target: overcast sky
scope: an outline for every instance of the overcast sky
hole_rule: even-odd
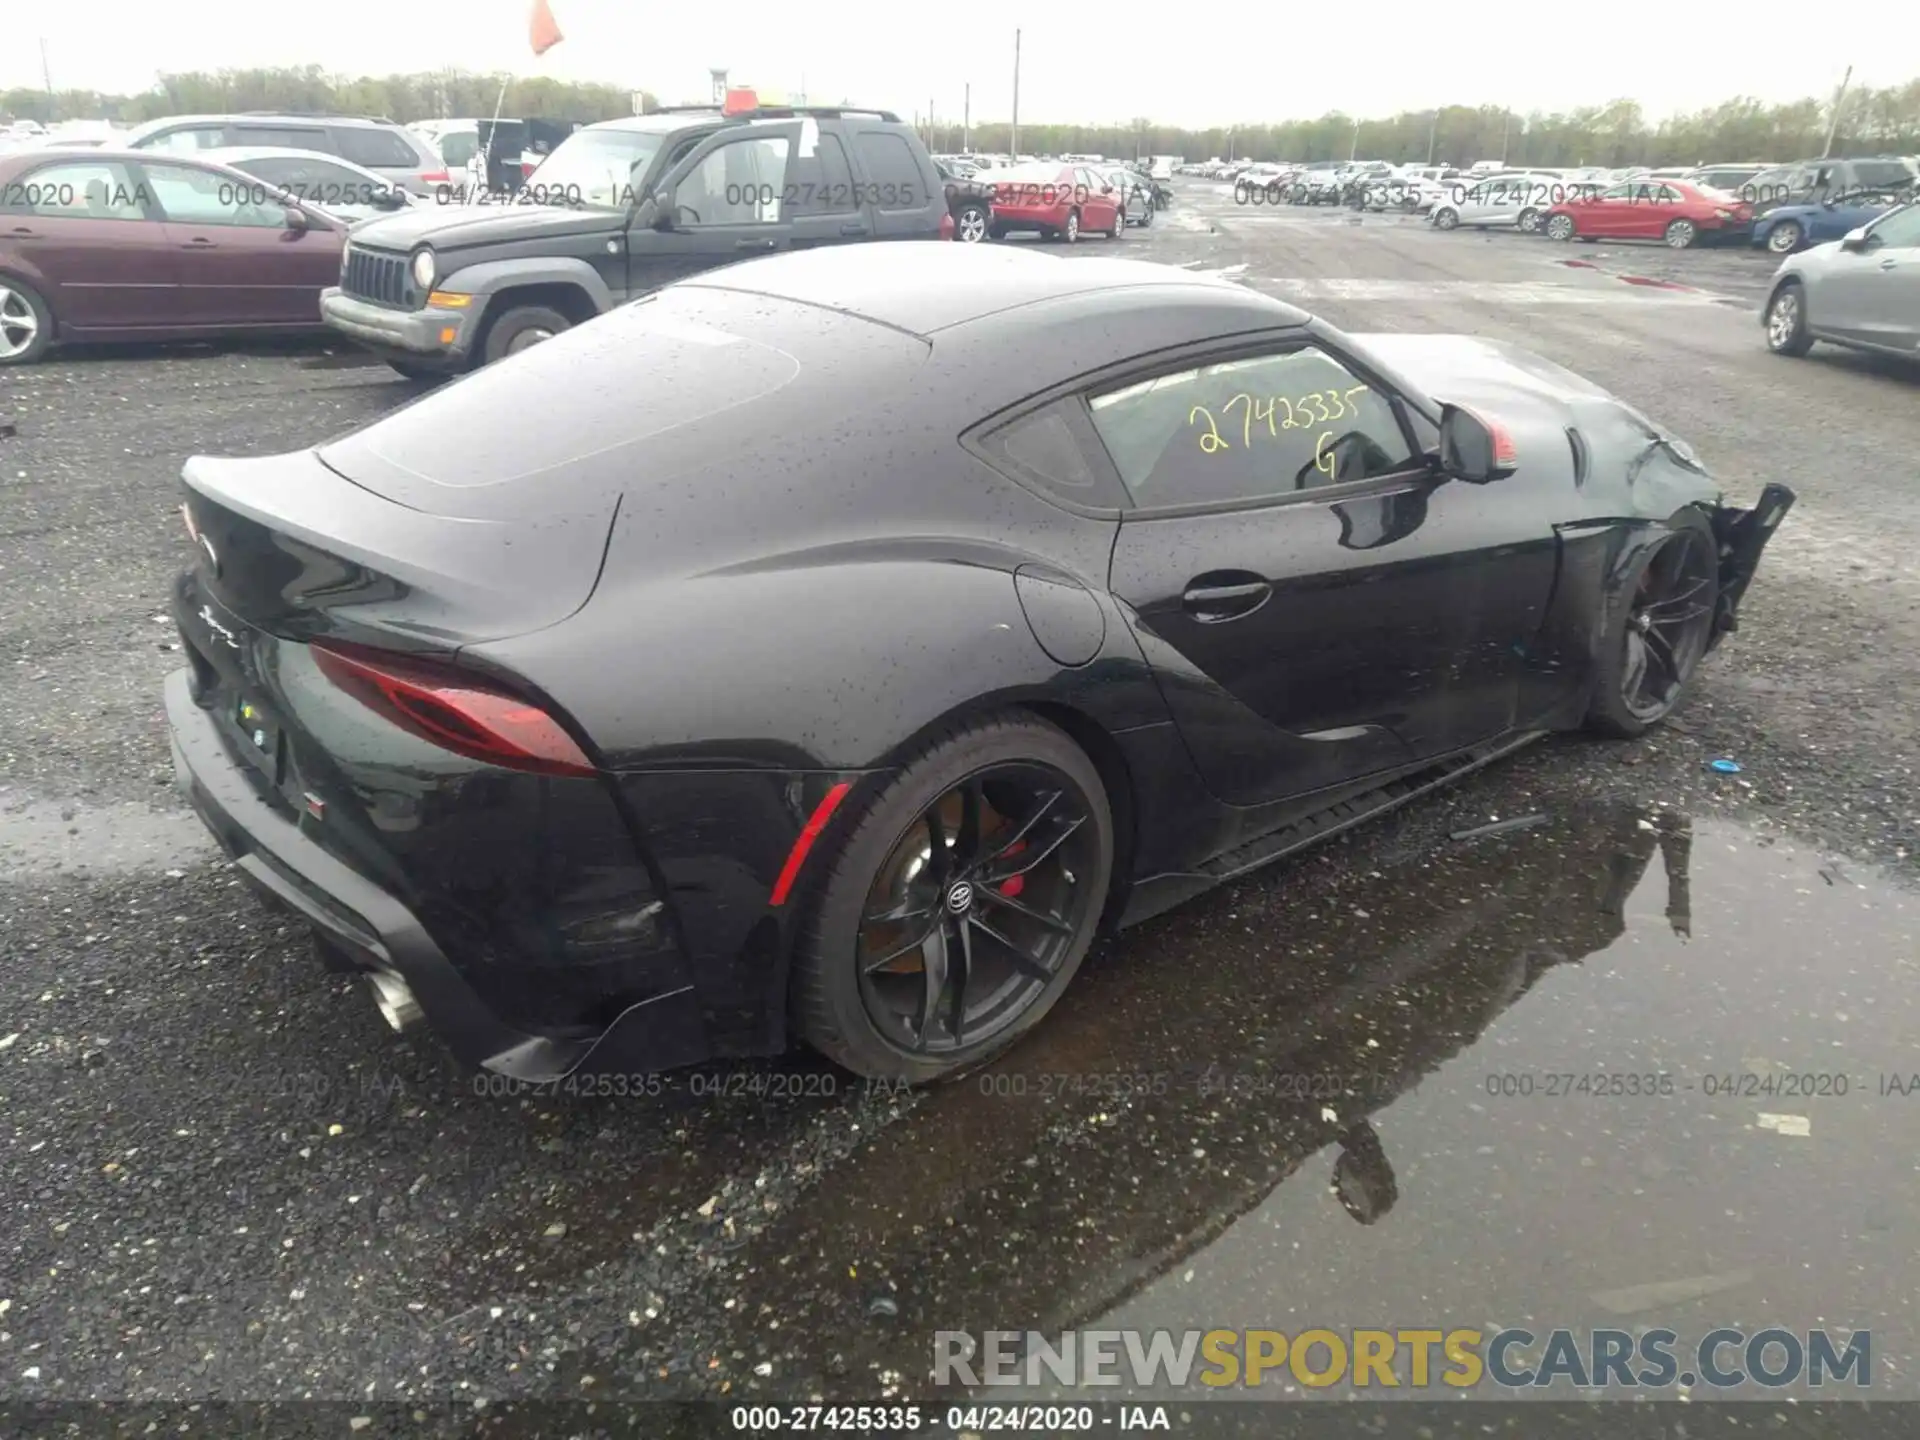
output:
[[[1121,6],[1054,0],[1045,5],[979,0],[952,6],[854,0],[812,5],[734,0],[712,5],[626,0],[550,0],[566,40],[536,61],[526,41],[529,0],[465,0],[452,8],[351,0],[292,6],[237,0],[0,0],[0,88],[42,83],[38,36],[44,36],[54,86],[129,92],[147,89],[160,71],[316,64],[336,73],[381,74],[449,67],[611,82],[678,100],[705,99],[708,67],[728,66],[735,81],[839,100],[959,117],[968,83],[976,119],[1005,120],[1011,107],[1014,28],[1022,29],[1021,114],[1029,122],[1113,121],[1142,116],[1186,126],[1317,116],[1335,107],[1366,117],[1454,102],[1555,110],[1631,96],[1657,116],[1749,93],[1772,101],[1831,91],[1850,62],[1856,84],[1900,84],[1920,74],[1920,4],[1888,5],[1835,25],[1793,26],[1790,37],[1754,10],[1661,0],[1612,0],[1606,5],[1537,4],[1537,0],[1455,0],[1437,5],[1388,0],[1361,10],[1223,0],[1203,6]]]

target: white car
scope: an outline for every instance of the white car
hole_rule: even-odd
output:
[[[1584,192],[1558,175],[1541,172],[1508,171],[1479,176],[1466,176],[1445,184],[1446,196],[1432,206],[1430,219],[1437,229],[1450,230],[1460,226],[1479,228],[1514,228],[1526,233],[1538,233],[1547,210]]]

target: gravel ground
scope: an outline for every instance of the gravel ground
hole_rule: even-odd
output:
[[[0,1137],[10,1222],[0,1240],[0,1400],[330,1400],[329,1434],[366,1406],[520,1399],[923,1396],[934,1329],[1067,1325],[1562,1324],[1873,1326],[1881,1392],[1916,1398],[1920,1103],[1879,1092],[1914,1061],[1916,781],[1920,409],[1912,371],[1823,349],[1797,363],[1765,354],[1756,317],[1764,259],[1433,231],[1386,217],[1254,212],[1195,182],[1127,254],[1231,273],[1354,330],[1437,329],[1515,340],[1586,373],[1683,432],[1738,496],[1780,479],[1802,495],[1685,714],[1637,746],[1550,741],[1434,800],[1103,945],[1050,1025],[982,1078],[912,1096],[872,1092],[806,1058],[667,1076],[646,1096],[533,1102],[490,1097],[428,1042],[390,1036],[356,987],[319,969],[298,929],[255,902],[174,799],[157,687],[180,660],[159,606],[184,551],[175,481],[189,453],[267,453],[316,443],[413,397],[414,386],[319,344],[75,353],[0,381],[0,568]],[[1206,1081],[1304,1056],[1373,1077],[1358,1105],[1394,1160],[1400,1204],[1364,1230],[1325,1191],[1356,1116],[1323,1125],[1316,1104]],[[1531,1108],[1483,1088],[1489,1073],[1567,1070],[1654,1068],[1692,1078],[1676,1098]],[[1704,1077],[1765,1066],[1849,1070],[1851,1097],[1726,1103]],[[1620,1315],[1594,1296],[1675,1277],[1719,1277],[1704,1299]],[[1634,883],[1617,923],[1592,932],[1594,881],[1626,855]],[[1542,826],[1468,844],[1447,837],[1491,818],[1540,813]],[[1674,925],[1675,833],[1690,843],[1690,935]],[[1811,1112],[1807,1139],[1770,1134],[1753,1111]],[[1625,284],[1623,274],[1684,281],[1705,296]],[[1745,766],[1729,780],[1704,769],[1718,755]]]

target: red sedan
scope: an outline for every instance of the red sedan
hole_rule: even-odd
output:
[[[1085,231],[1099,232],[1117,240],[1125,235],[1124,200],[1111,184],[1085,166],[1051,163],[1018,167],[978,177],[994,185],[992,237],[996,239],[1014,231],[1035,231],[1046,237],[1073,243]]]
[[[1545,217],[1544,232],[1554,240],[1659,239],[1672,248],[1689,248],[1703,236],[1744,236],[1752,229],[1752,205],[1722,192],[1678,181],[1642,179],[1617,185],[1593,195],[1553,205]]]
[[[0,155],[0,366],[32,362],[58,342],[156,340],[321,328],[318,293],[338,280],[347,224],[240,171],[173,153],[95,149],[26,150]]]

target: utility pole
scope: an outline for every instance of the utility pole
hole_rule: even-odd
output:
[[[1828,158],[1836,136],[1841,114],[1841,106],[1850,81],[1852,67],[1848,66],[1833,103],[1829,130],[1826,139],[1821,158]]]
[[[43,73],[43,82],[49,101],[49,110],[48,119],[49,123],[57,119],[55,93],[51,80],[47,52],[47,43],[45,37],[40,37],[39,42]]]
[[[1353,163],[1357,156],[1357,144],[1360,131],[1360,121],[1355,119],[1350,147],[1349,164]]]
[[[1437,133],[1437,121],[1439,112],[1436,108],[1430,122],[1429,145],[1427,163],[1429,167],[1433,166]]]
[[[1016,28],[1014,57],[1012,121],[1010,131],[1010,148],[1012,160],[1017,163],[1019,155],[1018,136],[1021,31]]]
[[[934,103],[934,99],[930,96],[927,114],[927,146],[930,152],[938,150]]]
[[[1501,156],[1501,162],[1504,167],[1507,160],[1510,128],[1510,111],[1503,109],[1503,134]]]
[[[964,86],[963,97],[963,137],[962,152],[972,154],[970,127],[970,81]]]

